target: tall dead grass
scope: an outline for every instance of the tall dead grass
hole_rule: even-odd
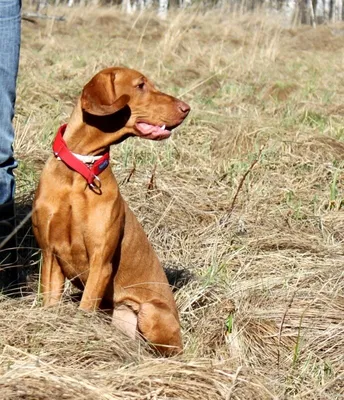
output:
[[[112,9],[59,9],[53,13],[65,13],[67,22],[39,21],[34,25],[24,21],[16,122],[17,135],[16,152],[21,164],[17,172],[18,201],[30,201],[42,166],[50,152],[50,144],[58,125],[67,120],[80,89],[97,70],[110,65],[123,65],[140,70],[155,80],[160,88],[182,98],[191,104],[192,112],[185,124],[167,142],[159,143],[130,139],[112,150],[112,165],[124,195],[139,218],[165,266],[172,270],[189,271],[187,282],[175,292],[182,320],[185,354],[168,360],[160,359],[149,352],[144,343],[128,341],[108,323],[106,315],[83,315],[69,298],[55,310],[42,309],[36,296],[13,300],[1,298],[1,342],[0,371],[1,397],[7,399],[75,399],[270,399],[274,398],[339,399],[344,395],[343,211],[343,149],[344,51],[343,26],[325,27],[320,30],[286,28],[279,20],[260,15],[230,15],[216,11],[175,13],[164,22],[148,13],[127,17]],[[31,274],[30,287],[38,286]],[[253,159],[259,160],[247,174]],[[23,244],[29,243],[29,230]]]

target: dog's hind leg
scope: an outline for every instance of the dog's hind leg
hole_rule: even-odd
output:
[[[149,343],[163,355],[168,356],[174,355],[182,352],[182,342],[179,322],[167,304],[158,300],[153,300],[149,302],[141,304],[138,315],[138,329]]]
[[[139,333],[143,336],[145,340],[161,354],[167,356],[178,354],[182,352],[182,342],[179,322],[168,306],[164,303],[158,300],[154,300],[139,305],[136,302],[130,301],[130,306],[122,304],[114,309],[112,319],[112,323],[134,340]]]

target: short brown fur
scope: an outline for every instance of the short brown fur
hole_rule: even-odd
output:
[[[113,322],[133,338],[139,332],[164,355],[171,355],[183,351],[179,320],[175,302],[165,274],[156,255],[141,226],[121,195],[115,178],[110,167],[101,173],[101,192],[91,190],[83,177],[51,155],[42,173],[34,202],[32,219],[34,232],[43,254],[41,281],[44,306],[51,306],[60,302],[66,277],[83,290],[80,308],[89,311],[97,309],[102,305],[113,309]],[[139,72],[123,68],[110,68],[100,72],[85,86],[69,121],[64,137],[70,151],[85,155],[102,155],[111,144],[118,143],[129,136],[142,136],[149,139],[164,139],[164,135],[157,137],[142,134],[135,125],[138,121],[160,126],[164,125],[170,130],[182,123],[190,109],[186,103],[156,90],[151,82]]]

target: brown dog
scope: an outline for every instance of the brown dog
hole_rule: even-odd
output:
[[[151,82],[139,72],[124,68],[109,68],[98,73],[84,88],[67,126],[60,129],[54,144],[55,154],[51,156],[44,167],[34,201],[32,218],[34,233],[43,253],[41,281],[44,306],[50,306],[58,303],[61,297],[66,277],[83,290],[80,308],[84,310],[95,310],[101,305],[113,309],[113,322],[133,338],[139,332],[164,355],[170,355],[183,350],[178,315],[174,299],[163,269],[141,226],[121,195],[115,178],[110,168],[107,168],[109,146],[120,142],[126,138],[133,135],[149,139],[160,140],[169,137],[172,129],[181,124],[191,109],[186,103],[156,90]]]

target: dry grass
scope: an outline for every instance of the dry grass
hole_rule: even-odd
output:
[[[124,195],[139,218],[165,266],[192,272],[193,278],[176,292],[183,328],[186,354],[167,360],[157,358],[141,343],[132,343],[109,325],[105,316],[81,314],[74,303],[67,301],[55,310],[42,310],[36,297],[1,301],[0,382],[3,399],[284,399],[339,399],[344,397],[344,323],[343,234],[344,114],[344,26],[290,29],[278,20],[256,15],[229,16],[219,12],[184,12],[171,15],[167,22],[148,14],[125,17],[115,10],[57,9],[54,14],[65,13],[67,22],[39,21],[36,26],[24,21],[16,122],[17,133],[16,152],[21,162],[18,172],[18,201],[30,200],[56,128],[67,119],[81,87],[98,70],[109,65],[124,65],[141,70],[157,82],[160,87],[190,103],[193,111],[185,124],[167,142],[159,143],[130,139],[112,150],[112,164]],[[155,167],[154,188],[147,189]],[[259,160],[241,182],[254,159]],[[134,164],[135,174],[127,181]]]

